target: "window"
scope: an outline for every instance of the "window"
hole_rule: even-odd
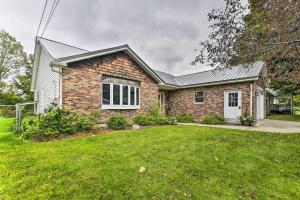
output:
[[[139,98],[140,94],[139,93],[139,89],[140,88],[136,87],[136,105],[139,105]]]
[[[204,92],[195,92],[195,94],[194,99],[195,103],[203,103],[204,101]]]
[[[110,103],[110,84],[103,84],[103,90],[102,95],[103,93],[102,97],[103,95],[102,102],[103,100],[103,105],[109,105]]]
[[[128,100],[129,94],[128,96],[129,91],[128,87],[129,89],[129,86],[123,86],[123,92],[122,90],[123,95],[122,93],[123,97],[123,105],[128,105],[129,101]]]
[[[113,104],[116,105],[120,105],[120,85],[117,85],[113,84]]]
[[[110,84],[111,78],[110,81],[105,81],[103,82],[102,93],[102,109],[139,109],[140,107],[140,92],[139,83],[138,83],[131,81],[127,86],[128,82],[124,83],[122,81],[119,85],[119,82],[114,79]]]
[[[130,105],[134,105],[135,103],[135,88],[134,87],[130,87]]]
[[[228,93],[228,106],[231,107],[237,107],[238,105],[238,93],[236,92],[230,92],[232,93]]]

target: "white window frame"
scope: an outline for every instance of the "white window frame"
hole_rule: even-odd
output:
[[[203,91],[195,91],[194,94],[193,99],[193,103],[196,104],[204,104],[205,98],[205,92]],[[201,102],[196,102],[196,93],[198,93],[201,92],[203,93],[203,101]]]
[[[141,90],[140,87],[124,84],[108,83],[102,83],[102,85],[105,84],[110,84],[110,104],[108,105],[103,105],[103,87],[102,88],[101,103],[102,106],[100,107],[103,109],[140,109],[141,102],[140,91]],[[113,102],[113,85],[119,85],[120,87],[120,105],[114,105]],[[128,86],[128,105],[123,105],[123,86]],[[131,87],[134,87],[134,105],[130,105],[131,98],[130,95],[130,91]],[[139,105],[136,105],[136,88],[139,88]]]

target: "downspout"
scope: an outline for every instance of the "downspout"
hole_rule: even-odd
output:
[[[250,116],[252,116],[253,101],[253,85],[251,82],[250,87]]]
[[[52,62],[50,63],[51,71],[55,72],[59,74],[59,106],[62,106],[62,69],[67,66],[63,65],[54,64],[53,62]]]

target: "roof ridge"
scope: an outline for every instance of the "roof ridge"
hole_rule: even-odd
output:
[[[211,71],[218,70],[229,69],[227,68],[223,68],[219,69],[216,69],[206,70],[198,72],[190,73],[176,76],[174,77],[180,77],[189,75],[198,74]]]
[[[243,64],[239,64],[239,65],[228,67],[219,68],[215,68],[210,70],[206,70],[198,72],[191,73],[175,76],[173,77],[180,77],[189,75],[198,74],[206,72],[214,71],[217,70],[215,71],[219,70],[219,71],[223,70],[230,69],[238,67],[243,66]],[[256,63],[254,61],[254,63],[250,63],[251,64],[252,64],[252,65]],[[248,62],[246,65],[250,65],[249,64]]]
[[[75,48],[81,50],[89,52],[90,51],[82,48],[81,48],[68,44],[61,42],[57,41],[47,38],[41,37],[37,37],[37,38],[46,40],[57,43],[67,46]]]

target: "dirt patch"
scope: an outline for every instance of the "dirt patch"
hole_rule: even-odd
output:
[[[65,134],[54,136],[42,136],[32,139],[32,141],[37,142],[45,142],[49,141],[62,140],[68,138],[81,138],[91,136],[106,134],[113,131],[117,131],[115,130],[109,129],[105,127],[99,127],[99,128],[88,131],[73,133],[75,134]],[[141,126],[140,129],[144,129],[152,127],[153,126]],[[131,126],[125,129],[126,130],[133,130],[133,128]]]
[[[113,130],[105,128],[99,128],[88,131],[80,132],[79,132],[72,134],[64,134],[56,136],[49,137],[45,136],[35,137],[37,138],[32,139],[32,141],[37,142],[44,142],[56,140],[60,140],[68,138],[78,138],[91,136],[96,135],[106,134],[107,133],[113,131]]]

